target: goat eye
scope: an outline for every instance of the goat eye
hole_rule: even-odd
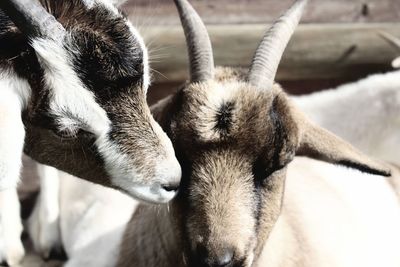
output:
[[[59,138],[66,140],[72,139],[76,138],[77,134],[77,131],[65,130],[55,129],[51,131]]]
[[[252,172],[255,179],[256,184],[262,184],[262,182],[270,176],[286,167],[286,164],[282,164],[271,166],[267,166],[264,164],[260,163],[260,161],[256,161],[253,166]]]
[[[88,136],[92,136],[94,135],[90,133],[81,129],[71,130],[70,129],[66,130],[64,130],[56,129],[51,131],[59,138],[65,140],[69,140],[76,139],[78,136],[83,135]]]
[[[270,174],[267,167],[259,160],[258,160],[253,164],[252,171],[253,175],[256,181],[261,181],[268,177]]]

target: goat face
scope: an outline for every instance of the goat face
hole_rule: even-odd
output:
[[[130,23],[108,1],[65,1],[41,0],[42,4],[47,10],[34,0],[30,5],[6,4],[5,10],[15,11],[10,13],[19,16],[10,16],[19,29],[10,24],[10,31],[27,36],[24,44],[26,48],[14,61],[13,69],[21,76],[27,79],[32,90],[32,95],[24,117],[27,133],[25,152],[37,160],[83,178],[120,189],[137,198],[152,202],[167,202],[175,195],[180,179],[181,171],[169,139],[152,117],[146,102],[146,94],[149,83],[149,75],[147,51],[140,36]],[[28,40],[32,47],[26,46]]]
[[[215,81],[189,85],[176,96],[175,103],[182,103],[180,108],[171,119],[168,130],[183,170],[181,193],[172,205],[184,246],[191,266],[225,266],[250,266],[255,253],[259,250],[279,214],[284,185],[285,167],[293,158],[297,147],[299,134],[285,96],[277,85],[273,91],[261,91],[244,82],[239,81],[229,69],[221,69]]]
[[[289,39],[288,32],[293,31],[300,17],[305,1],[299,0],[272,28],[274,39],[271,44],[268,33],[256,54],[252,69],[247,77],[229,69],[213,69],[211,45],[204,27],[200,19],[186,0],[176,0],[186,34],[191,62],[191,82],[171,98],[155,108],[156,116],[165,128],[172,141],[183,171],[181,190],[176,199],[172,202],[170,219],[176,231],[177,243],[182,245],[186,263],[190,266],[252,266],[259,255],[280,213],[282,203],[286,173],[286,167],[295,155],[303,155],[356,168],[369,173],[390,175],[386,168],[362,155],[346,143],[333,135],[309,122],[290,102],[279,86],[259,75],[259,71],[267,72],[277,65],[276,59],[281,57],[274,52],[283,48],[276,48],[276,41],[286,44]],[[274,62],[269,62],[265,48],[274,48],[273,58]],[[262,69],[265,63],[272,64],[270,69]]]

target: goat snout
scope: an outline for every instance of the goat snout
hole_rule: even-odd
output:
[[[218,251],[216,251],[210,252],[206,247],[202,246],[198,246],[196,253],[196,254],[195,258],[194,256],[195,266],[204,267],[229,267],[234,266],[234,249],[227,247],[223,249],[218,249]]]
[[[142,183],[136,183],[133,181],[128,185],[121,179],[120,187],[133,197],[146,202],[157,204],[166,203],[173,199],[177,195],[181,179],[181,167],[175,157],[171,157],[171,159],[161,159],[156,161],[155,172],[151,175],[148,173],[142,173]]]
[[[169,183],[163,184],[161,185],[162,189],[168,192],[174,192],[178,191],[179,186],[179,182],[171,182],[173,183]]]
[[[169,160],[165,160],[164,163],[159,163],[157,166],[156,176],[155,178],[160,181],[160,184],[153,187],[155,193],[157,191],[160,196],[162,200],[157,202],[167,202],[171,200],[177,193],[179,188],[180,183],[182,174],[181,167],[179,163],[175,157],[171,157]]]

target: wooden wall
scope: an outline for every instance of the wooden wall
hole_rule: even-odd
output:
[[[306,11],[303,17],[303,22],[308,23],[343,23],[366,22],[370,23],[385,22],[400,22],[400,1],[396,0],[310,0]],[[292,0],[191,0],[191,2],[207,24],[236,24],[259,23],[267,23],[271,22],[294,1]],[[172,0],[129,0],[125,6],[127,12],[140,21],[151,21],[153,25],[179,24],[176,14],[176,11]]]
[[[305,93],[336,85],[348,81],[354,81],[371,73],[391,70],[390,61],[400,54],[400,50],[391,45],[380,36],[380,31],[388,32],[400,38],[400,0],[310,0],[300,25],[286,51],[278,72],[277,79],[292,93]],[[252,55],[267,26],[291,5],[294,0],[191,0],[191,2],[202,17],[208,27],[213,43],[216,65],[241,67],[248,68]],[[154,85],[150,92],[150,103],[169,93],[187,78],[187,58],[184,39],[179,20],[172,0],[129,0],[123,8],[135,25],[139,25],[141,32],[149,46],[154,77]]]

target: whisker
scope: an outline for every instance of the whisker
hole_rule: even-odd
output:
[[[151,71],[152,71],[158,74],[164,78],[168,80],[171,80],[169,78],[159,71],[155,69],[151,68],[150,67]]]

